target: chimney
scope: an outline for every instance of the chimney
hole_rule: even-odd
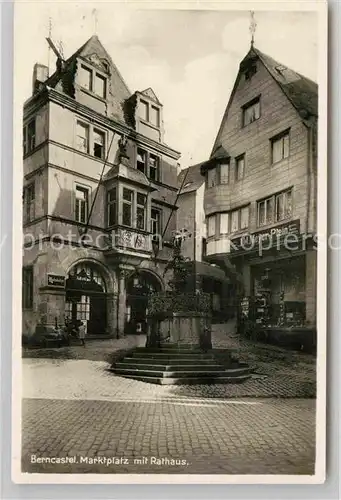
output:
[[[49,75],[49,68],[46,66],[39,63],[34,64],[33,75],[33,94],[34,94],[41,89],[40,88],[41,84],[45,82],[48,79]]]

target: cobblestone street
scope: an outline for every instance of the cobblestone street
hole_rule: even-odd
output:
[[[314,474],[314,449],[315,399],[249,398],[266,393],[266,379],[256,379],[240,385],[194,386],[159,386],[122,378],[107,371],[108,363],[82,359],[71,360],[35,359],[23,359],[23,472],[78,473],[170,473],[235,474]],[[43,457],[71,457],[72,464],[36,463]],[[175,459],[174,466],[168,462]],[[114,457],[121,463],[116,465]],[[186,461],[184,465],[177,461]]]

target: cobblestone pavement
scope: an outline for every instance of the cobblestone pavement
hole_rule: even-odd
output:
[[[225,401],[221,402],[199,401],[195,403],[188,401],[131,402],[115,401],[24,399],[23,404],[23,453],[22,472],[77,473],[171,473],[202,474],[314,474],[314,401],[308,400]],[[40,461],[46,457],[71,457],[73,464],[37,463],[37,457]]]
[[[315,359],[311,356],[245,342],[232,334],[225,337],[219,333],[213,336],[214,347],[232,348],[238,358],[249,363],[255,373],[252,379],[243,384],[182,386],[159,386],[119,377],[108,371],[110,357],[138,345],[144,345],[145,337],[89,342],[88,347],[74,346],[62,349],[33,350],[34,355],[23,360],[23,425],[22,468],[25,472],[76,473],[265,474],[313,474],[315,457]],[[56,458],[75,463],[36,463],[37,459]]]
[[[314,469],[314,437],[315,401],[311,399],[243,399],[231,398],[241,386],[159,386],[122,378],[106,371],[107,363],[87,360],[68,360],[24,359],[23,367],[23,471],[59,473],[65,472],[126,473],[270,474],[312,474]],[[39,457],[76,457],[74,464],[38,464],[31,460],[32,455]],[[156,461],[162,459],[186,460],[186,465],[169,465]],[[113,456],[122,461],[118,465],[102,463]],[[136,464],[134,460],[145,456],[148,463]],[[91,457],[96,457],[97,463],[91,463]]]

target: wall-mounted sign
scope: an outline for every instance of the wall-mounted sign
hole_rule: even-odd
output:
[[[283,242],[284,238],[289,235],[294,235],[298,236],[300,233],[300,219],[281,224],[274,227],[256,231],[256,232],[239,237],[231,240],[231,252],[241,250],[248,251],[256,249],[261,242],[268,246],[270,241],[275,246],[279,242]]]
[[[49,274],[47,276],[47,280],[48,286],[53,286],[64,287],[65,285],[65,276]]]

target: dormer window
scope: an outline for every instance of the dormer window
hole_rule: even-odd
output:
[[[160,125],[160,110],[156,107],[152,105],[151,104],[150,111],[150,123],[156,127],[159,127]]]
[[[79,84],[81,88],[85,90],[95,94],[102,99],[106,99],[107,89],[107,80],[105,76],[99,73],[93,69],[86,66],[82,64],[79,71]]]
[[[154,127],[159,128],[160,128],[160,108],[157,106],[145,100],[141,99],[140,98],[139,105],[139,116],[141,120],[148,123]]]
[[[95,85],[94,92],[100,97],[105,98],[106,96],[106,78],[100,75],[101,74],[96,74],[95,77]]]

